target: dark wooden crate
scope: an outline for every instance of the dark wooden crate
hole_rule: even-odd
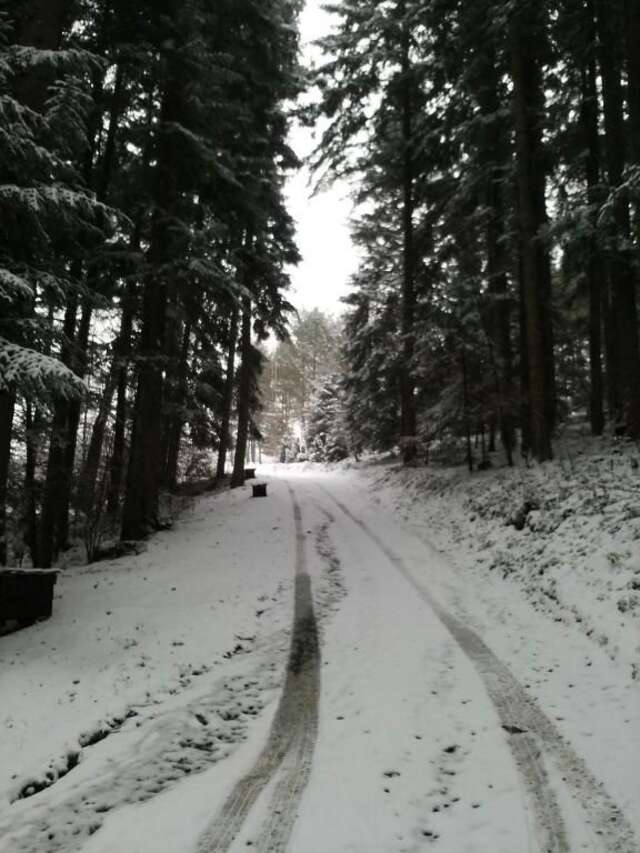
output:
[[[253,485],[253,498],[263,497],[267,497],[267,483],[261,483]]]
[[[4,569],[0,572],[0,633],[28,625],[40,620],[49,618],[52,612],[53,590],[58,574],[56,570],[32,570]]]
[[[256,477],[256,468],[252,467],[253,468],[245,468],[244,471],[244,478],[247,479],[255,479]]]

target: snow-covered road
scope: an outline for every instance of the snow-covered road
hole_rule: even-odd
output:
[[[0,640],[0,797],[0,853],[116,853],[211,853],[252,849],[302,853],[437,851],[444,853],[534,853],[572,851],[635,853],[640,847],[640,737],[638,685],[581,634],[536,613],[514,588],[497,579],[480,584],[429,543],[429,530],[411,529],[386,513],[358,474],[287,468],[269,470],[269,498],[254,501],[245,490],[204,499],[174,530],[156,537],[144,555],[65,574],[53,621]]]

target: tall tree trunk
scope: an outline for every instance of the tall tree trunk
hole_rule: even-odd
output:
[[[161,472],[163,389],[162,363],[166,298],[165,284],[157,273],[145,285],[142,321],[143,327],[138,366],[138,381],[122,524],[122,539],[127,540],[143,538],[158,526],[159,495]]]
[[[66,453],[66,441],[70,407],[70,401],[62,399],[55,402],[50,434],[44,493],[42,505],[39,548],[40,568],[50,568],[57,553],[57,530],[59,503],[63,487],[64,469]],[[70,368],[73,360],[73,349],[76,332],[78,302],[77,293],[70,296],[65,312],[63,323],[63,342],[61,352],[61,361]]]
[[[61,492],[58,510],[57,533],[57,549],[62,550],[68,546],[69,534],[69,517],[73,480],[73,475],[82,405],[81,401],[78,399],[70,401],[66,434],[66,443],[63,475],[61,483]],[[77,336],[75,359],[73,368],[77,375],[82,378],[86,377],[88,366],[88,347],[93,308],[88,299],[83,305]]]
[[[623,35],[622,0],[595,0],[604,114],[606,163],[609,187],[615,194],[613,207],[615,224],[614,247],[610,263],[613,298],[614,323],[619,343],[619,358],[623,414],[628,434],[634,438],[640,437],[640,355],[636,291],[636,274],[631,251],[628,247],[631,229],[628,193],[622,187],[627,156],[622,81],[623,59],[622,55]]]
[[[598,210],[600,199],[600,181],[601,177],[598,121],[599,115],[597,85],[597,72],[594,58],[591,58],[582,71],[582,111],[581,120],[587,157],[585,163],[585,174],[587,185],[588,201],[592,211],[591,215],[592,229],[589,239],[589,254],[587,264],[587,275],[589,295],[590,413],[590,422],[592,435],[601,435],[604,429],[604,390],[602,360],[602,302],[606,284],[597,231]],[[595,44],[595,28],[594,27],[592,40]]]
[[[0,395],[0,565],[6,565],[7,557],[7,535],[6,516],[7,490],[13,421],[15,406],[15,395],[13,391],[1,390]]]
[[[64,461],[66,453],[66,435],[68,424],[69,406],[66,402],[55,407],[50,433],[47,469],[41,515],[39,556],[41,568],[50,568],[57,554],[57,540],[58,500],[63,487],[63,477]]]
[[[34,411],[32,402],[27,400],[25,410],[25,431],[26,449],[24,487],[24,538],[31,555],[32,564],[37,567],[40,563],[37,522],[36,477],[39,437],[39,430],[41,419],[41,415],[38,409]]]
[[[109,478],[107,494],[107,511],[112,517],[116,515],[119,507],[125,473],[126,442],[128,369],[126,362],[120,366],[117,379],[116,400],[116,406],[114,422],[113,444],[109,467]]]
[[[43,569],[50,567],[60,551],[67,545],[70,498],[78,428],[81,410],[81,402],[62,400],[56,403],[52,425],[44,493],[42,507],[39,555]],[[68,347],[63,348],[62,360],[81,377],[86,374],[86,353],[92,313],[92,308],[88,301],[84,303],[77,333],[75,334],[76,300],[72,300],[65,313],[64,332]]]
[[[415,335],[414,328],[416,297],[415,293],[414,188],[414,107],[412,91],[412,70],[410,54],[410,28],[406,18],[406,0],[398,0],[398,15],[402,26],[401,43],[401,63],[402,77],[400,106],[403,150],[402,175],[402,227],[403,249],[402,307],[401,324],[403,355],[400,376],[401,436],[403,444],[403,464],[412,464],[417,456],[417,430],[414,370]]]
[[[531,450],[539,462],[552,458],[551,436],[555,418],[555,374],[551,312],[551,279],[550,262],[542,231],[547,222],[545,189],[546,181],[543,151],[541,120],[545,107],[538,43],[544,32],[543,11],[523,0],[519,0],[510,23],[510,51],[513,86],[513,111],[516,134],[516,160],[519,222],[522,252],[522,291],[524,302],[524,327],[528,364],[528,383]]]
[[[603,264],[604,286],[601,295],[601,309],[603,322],[607,408],[610,421],[614,421],[619,418],[622,407],[621,398],[622,394],[621,388],[618,345],[614,309],[613,285],[610,279],[607,261],[601,256],[601,260]]]
[[[122,63],[118,63],[116,70],[113,93],[106,138],[103,149],[100,167],[94,177],[93,182],[98,200],[104,203],[108,200],[112,179],[116,165],[116,145],[121,118],[125,107],[125,88],[126,80]]]
[[[640,24],[640,5],[637,0],[625,0],[625,21],[627,70],[629,118],[632,158],[635,165],[640,166]]]
[[[135,311],[136,285],[130,282],[127,287],[122,306],[121,335],[123,347],[122,360],[117,369],[116,378],[116,405],[112,449],[109,467],[106,502],[107,512],[113,518],[118,512],[125,476],[128,375],[131,352],[131,335]],[[144,168],[148,169],[153,150],[154,89],[152,86],[148,96],[146,131],[146,138],[143,153]],[[143,217],[147,211],[139,207],[136,223],[130,238],[130,247],[132,251],[140,253]],[[122,335],[123,330],[128,330],[128,335]],[[92,489],[95,492],[95,476]]]
[[[161,447],[161,489],[166,490],[170,489],[169,478],[167,466],[171,436],[175,428],[175,420],[181,401],[179,385],[180,359],[180,343],[182,335],[183,323],[180,307],[178,301],[178,292],[176,282],[172,279],[167,282],[167,300],[164,353],[165,357],[165,363],[163,393],[163,427]]]
[[[217,461],[216,479],[222,479],[225,474],[226,459],[229,443],[231,416],[233,404],[235,377],[235,360],[237,344],[239,319],[239,307],[234,303],[231,312],[229,323],[229,334],[227,354],[227,364],[219,434],[219,447]]]
[[[116,142],[119,124],[124,107],[125,78],[121,62],[116,67],[113,95],[109,112],[106,136],[99,166],[96,162],[102,130],[103,116],[96,108],[91,135],[93,142],[86,152],[85,175],[87,182],[93,184],[98,201],[106,203],[116,164]],[[80,402],[71,402],[69,408],[69,417],[64,482],[64,493],[60,504],[58,525],[60,545],[64,546],[68,538],[69,512],[73,482],[73,472],[81,410]],[[88,300],[84,302],[76,346],[76,372],[83,377],[87,370],[87,353],[92,313],[92,308]],[[94,464],[97,455],[96,470],[91,481],[91,492],[95,483],[105,426],[105,417],[101,417],[103,408],[101,406],[93,429],[87,457],[91,457],[90,467]],[[96,103],[103,92],[103,78],[100,74],[94,82],[94,96]],[[86,488],[79,505],[83,511],[87,511],[86,498]],[[115,381],[110,373],[107,386],[111,380],[111,397],[115,388]],[[81,475],[79,493],[83,490],[83,482],[88,480]],[[82,473],[88,468],[86,460]],[[123,310],[123,323],[126,312],[126,306]],[[131,318],[127,317],[125,321],[131,324]]]
[[[464,423],[466,442],[466,459],[469,472],[473,474],[474,466],[474,461],[472,447],[469,390],[469,388],[466,351],[463,347],[460,352],[462,373],[463,393],[463,405]]]
[[[166,487],[172,491],[176,490],[181,439],[184,426],[184,417],[183,408],[185,403],[189,350],[191,335],[191,324],[188,320],[184,325],[180,350],[178,354],[175,377],[175,386],[171,400],[173,410],[167,420],[166,433],[166,449],[164,479]]]
[[[173,128],[181,119],[185,101],[184,91],[186,82],[175,46],[169,60],[159,122],[157,162],[155,168],[154,209],[150,246],[148,254],[149,266],[144,287],[141,338],[138,365],[138,379],[121,534],[124,540],[142,539],[159,526],[159,496],[162,473],[163,398],[163,380],[167,293],[167,270],[162,268],[181,254],[175,243],[182,240],[180,229],[175,227],[180,193],[176,159],[178,155]],[[171,4],[175,11],[180,7],[177,2]]]
[[[631,147],[631,159],[636,169],[640,169],[640,23],[640,5],[637,0],[625,0],[625,22],[627,66],[627,90]],[[640,203],[636,197],[634,204],[635,220],[635,232],[636,246],[640,246]],[[638,254],[636,249],[636,282],[638,277]],[[636,385],[640,381],[640,377],[636,377]]]
[[[515,443],[515,393],[513,377],[513,348],[511,336],[511,320],[512,300],[510,296],[508,271],[511,265],[506,246],[506,215],[502,184],[505,168],[510,158],[507,129],[500,117],[501,100],[499,91],[500,81],[496,65],[496,57],[494,47],[480,48],[479,56],[482,62],[477,93],[481,111],[485,119],[484,130],[481,141],[480,160],[485,177],[485,204],[487,209],[486,244],[488,291],[490,302],[490,333],[496,364],[496,380],[498,404],[497,419],[499,423],[502,442],[510,466],[513,462],[512,454]]]
[[[251,340],[251,300],[249,296],[244,296],[242,302],[241,354],[242,359],[239,378],[238,401],[238,421],[233,472],[230,485],[235,488],[243,485],[246,453],[249,430],[250,412],[250,399],[253,367],[252,363]]]
[[[107,423],[111,410],[113,397],[119,385],[123,370],[126,372],[125,360],[129,351],[133,324],[133,298],[130,291],[122,301],[120,329],[114,347],[113,358],[108,376],[93,425],[86,458],[79,480],[78,493],[78,507],[85,515],[90,516],[93,511],[97,477],[101,459]]]

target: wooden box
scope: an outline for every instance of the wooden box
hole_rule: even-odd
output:
[[[19,628],[50,617],[52,612],[53,590],[58,574],[57,570],[13,569],[0,569],[0,634]]]

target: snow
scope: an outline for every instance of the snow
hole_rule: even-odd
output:
[[[82,379],[57,359],[19,345],[0,337],[0,390],[6,390],[13,386],[18,386],[38,396],[47,397],[53,392],[65,397],[77,397],[86,393],[87,387]]]
[[[348,595],[327,637],[323,653],[323,709],[319,742],[309,789],[291,845],[293,851],[385,851],[422,849],[426,841],[440,837],[439,850],[452,851],[482,850],[486,837],[482,826],[489,822],[497,851],[526,850],[527,826],[516,826],[509,815],[522,811],[516,776],[503,743],[487,732],[475,731],[476,704],[489,704],[467,660],[457,661],[461,678],[456,684],[449,669],[456,653],[444,627],[413,594],[401,577],[388,571],[375,547],[359,540],[354,543],[349,524],[335,531],[339,550],[350,567]]]
[[[270,497],[253,500],[248,488],[201,498],[172,530],[154,537],[143,554],[62,572],[51,620],[0,640],[0,852],[81,850],[85,853],[182,853],[193,850],[237,782],[250,772],[267,739],[284,679],[292,617],[295,556],[291,487],[302,510],[306,557],[321,634],[321,679],[319,732],[309,779],[287,849],[296,853],[439,851],[446,853],[543,851],[554,817],[573,851],[637,850],[630,827],[640,836],[640,719],[639,682],[633,678],[638,643],[636,611],[617,607],[636,574],[634,496],[623,498],[635,475],[627,457],[596,448],[583,459],[517,472],[498,470],[475,475],[427,469],[403,470],[394,464],[325,470],[311,464],[265,467]],[[276,769],[230,849],[234,853],[258,845],[278,779]],[[540,508],[522,532],[505,523],[505,517],[534,488]],[[36,795],[16,800],[18,792],[67,766],[69,754],[80,757],[76,767]],[[550,814],[541,819],[526,768],[538,772]],[[594,480],[614,500],[591,502]],[[464,634],[483,641],[475,652],[464,647]],[[494,560],[507,552],[511,571],[500,570]],[[540,593],[553,579],[555,599]],[[603,813],[612,828],[603,834]]]
[[[346,493],[348,505],[357,515],[369,517],[368,524],[384,542],[402,555],[414,579],[427,582],[430,596],[476,630],[532,693],[566,738],[638,828],[638,801],[637,768],[640,757],[640,707],[638,687],[621,661],[612,661],[606,650],[576,629],[576,623],[556,622],[532,608],[527,599],[503,579],[481,571],[473,577],[471,551],[459,551],[450,535],[461,519],[452,515],[447,528],[424,524],[428,501],[407,498],[406,480],[429,473],[387,469],[365,469],[365,481],[353,489],[353,472],[328,475],[331,489]],[[384,600],[387,624],[375,630],[387,649],[404,622],[409,626],[402,651],[395,652],[379,681],[395,696],[400,695],[389,670],[403,668],[420,640],[426,637],[432,658],[417,671],[432,674],[436,703],[421,695],[416,703],[419,715],[430,722],[425,736],[431,743],[458,744],[462,756],[468,749],[461,735],[475,745],[479,729],[487,740],[485,753],[474,754],[460,774],[464,779],[462,802],[478,802],[491,816],[486,824],[478,817],[473,826],[456,821],[452,832],[449,816],[457,810],[444,812],[448,823],[442,826],[442,807],[426,830],[439,833],[438,850],[526,850],[534,842],[516,835],[527,825],[512,798],[520,786],[508,781],[510,769],[496,758],[505,747],[499,727],[486,721],[492,714],[480,681],[456,648],[434,637],[433,613],[426,609],[422,619],[408,600],[390,613],[388,590],[373,597],[374,601]],[[413,850],[405,831],[394,847],[392,837],[384,838],[369,805],[367,816],[379,841],[371,846],[336,847],[331,849]],[[397,719],[391,738],[405,741],[404,756],[412,752],[406,744],[411,727],[387,708],[382,715],[386,729]],[[431,756],[430,776],[421,764],[422,788],[429,777],[432,791],[437,791],[443,772],[436,753]],[[471,712],[465,723],[444,700],[450,682],[461,694],[457,701]],[[422,676],[407,674],[400,679],[414,697]],[[438,544],[450,546],[446,554],[427,540],[439,528]],[[412,783],[401,799],[417,801],[417,786]],[[495,790],[512,794],[506,805],[496,800]],[[364,693],[365,701],[381,702],[385,694]],[[321,846],[292,845],[292,850],[321,850]],[[571,827],[574,839],[584,828],[584,814],[578,827]],[[376,512],[371,507],[372,495],[382,508]],[[384,664],[384,655],[375,657],[376,668]],[[404,526],[395,522],[404,509]],[[347,599],[356,602],[362,598],[362,592]],[[430,813],[420,802],[420,815]],[[601,849],[591,841],[585,849]],[[432,657],[442,662],[438,671]],[[372,557],[363,561],[370,570]],[[485,833],[490,826],[491,844]],[[406,535],[409,526],[415,536]],[[420,832],[414,824],[414,837]]]
[[[95,754],[108,746],[104,759],[112,761],[110,741],[123,741],[124,758],[140,734],[154,736],[175,724],[171,713],[180,714],[185,705],[212,704],[224,693],[219,682],[258,680],[260,688],[273,692],[272,671],[253,673],[257,663],[243,664],[261,654],[261,642],[283,648],[274,657],[283,666],[287,643],[278,633],[286,626],[291,590],[289,539],[290,519],[276,502],[252,501],[244,491],[202,500],[174,531],[156,535],[144,554],[63,573],[58,581],[53,619],[0,640],[0,690],[2,694],[0,760],[0,839],[6,816],[29,813],[34,802],[47,800],[49,791],[6,807],[30,781],[40,782],[49,768],[64,764],[69,752],[82,755],[81,766],[50,789],[72,796],[82,783],[71,784],[85,763],[95,765]],[[81,748],[87,736],[125,718],[128,711],[137,713],[99,745]],[[138,799],[135,784],[119,794],[121,801]],[[11,838],[0,840],[0,850],[14,853]],[[243,730],[226,732],[229,742],[246,737]],[[101,794],[109,799],[111,786],[107,781]],[[259,530],[259,540],[251,529],[252,522]],[[225,704],[235,705],[232,695]]]
[[[603,439],[590,441],[583,437],[561,442],[557,461],[540,466],[504,468],[469,475],[464,469],[426,469],[402,470],[397,464],[374,469],[373,484],[378,501],[416,531],[428,531],[428,538],[452,559],[484,580],[497,575],[518,587],[536,610],[584,633],[612,659],[627,667],[631,676],[640,673],[640,472],[635,445]],[[528,514],[524,530],[518,531],[509,521],[526,500],[538,507]]]
[[[16,298],[28,298],[33,297],[33,289],[27,281],[21,277],[16,275],[9,270],[0,268],[0,299],[10,301]]]

